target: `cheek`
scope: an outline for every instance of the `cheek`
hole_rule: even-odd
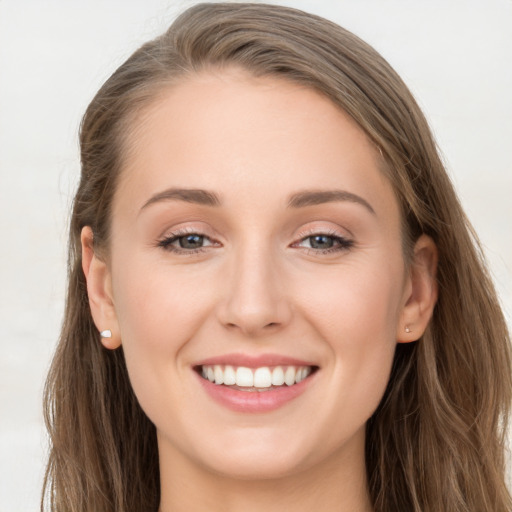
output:
[[[396,345],[396,326],[398,321],[403,288],[403,270],[398,266],[390,268],[367,265],[363,268],[354,265],[341,268],[327,277],[319,275],[304,287],[302,303],[302,310],[328,350],[329,358],[333,364],[325,364],[330,373],[330,382],[335,383],[325,398],[338,408],[342,407],[352,411],[354,421],[366,421],[376,408],[383,394],[388,381]]]
[[[150,262],[145,263],[143,258],[134,258],[135,262],[126,260],[118,265],[118,273],[114,276],[113,283],[116,311],[120,325],[123,344],[128,346],[139,345],[141,350],[156,351],[176,350],[176,344],[192,335],[209,301],[207,290],[204,286],[199,286],[185,271],[177,272],[171,268],[163,268]]]
[[[381,259],[380,264],[370,265],[359,261],[355,265],[348,264],[331,271],[303,274],[301,287],[297,289],[296,295],[302,297],[301,302],[305,316],[320,329],[325,331],[329,339],[333,334],[341,343],[349,345],[351,339],[364,339],[370,344],[373,338],[394,338],[396,325],[398,320],[403,291],[403,269],[398,264],[386,266]]]
[[[166,389],[169,384],[169,379],[177,379],[182,368],[181,361],[182,348],[193,338],[205,314],[209,310],[211,298],[207,288],[191,284],[191,278],[184,272],[176,272],[163,268],[134,255],[134,258],[125,258],[114,266],[116,272],[113,276],[113,292],[115,299],[115,307],[121,335],[123,349],[132,385],[136,394],[144,408],[150,407],[159,390]]]

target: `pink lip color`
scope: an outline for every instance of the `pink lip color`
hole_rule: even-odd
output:
[[[315,366],[310,362],[276,354],[262,354],[255,356],[244,354],[233,353],[220,356],[214,357],[200,361],[194,366],[213,365],[224,365],[241,366],[249,368],[255,368],[267,366]]]
[[[197,377],[205,390],[212,398],[220,404],[236,412],[253,413],[258,413],[269,412],[279,408],[300,395],[305,391],[310,382],[313,377],[311,376],[292,386],[284,386],[266,391],[241,391],[222,385],[215,384],[197,375]]]
[[[305,391],[315,376],[316,372],[312,374],[297,384],[290,386],[285,385],[265,391],[242,391],[228,386],[215,384],[202,377],[198,372],[194,372],[203,388],[210,397],[218,403],[235,412],[252,413],[262,413],[276,410],[300,395]],[[250,358],[240,355],[234,357],[224,356],[220,358],[213,358],[203,362],[202,365],[224,364],[224,365],[243,366],[253,368],[264,366],[288,365],[301,366],[311,366],[304,362],[288,358],[282,358],[278,356]]]

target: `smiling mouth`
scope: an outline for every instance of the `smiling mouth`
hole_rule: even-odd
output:
[[[225,386],[235,390],[250,392],[261,392],[293,386],[306,379],[319,369],[317,366],[292,366],[294,365],[281,366],[250,368],[242,366],[222,365],[200,365],[194,368],[203,379],[220,386]]]

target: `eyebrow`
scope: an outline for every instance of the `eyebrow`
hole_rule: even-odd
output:
[[[220,199],[215,193],[200,189],[169,188],[150,197],[144,204],[141,209],[142,210],[152,204],[163,201],[177,200],[196,204],[215,207],[220,206]]]
[[[374,215],[376,215],[375,211],[371,205],[363,198],[353,193],[342,190],[306,190],[294,194],[289,198],[288,207],[295,208],[299,208],[333,202],[346,201],[356,203],[361,205]]]
[[[359,204],[363,206],[371,213],[375,215],[375,211],[371,205],[363,198],[353,193],[342,190],[305,190],[294,194],[290,196],[288,203],[288,208],[300,208],[333,202],[343,201],[347,201]],[[218,195],[213,192],[201,189],[169,188],[150,197],[144,204],[141,209],[142,210],[152,204],[163,201],[170,201],[174,200],[187,202],[212,207],[217,207],[222,205]]]

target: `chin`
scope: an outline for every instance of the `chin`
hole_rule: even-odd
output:
[[[276,480],[292,476],[302,471],[302,465],[295,459],[290,459],[276,458],[275,454],[265,459],[260,455],[257,459],[245,460],[230,457],[225,459],[221,463],[209,466],[209,470],[224,477],[246,481]]]
[[[247,442],[241,439],[230,440],[227,444],[220,442],[207,450],[208,454],[207,460],[203,457],[202,464],[215,473],[227,477],[243,480],[263,480],[284,478],[301,472],[312,464],[311,457],[304,442],[298,440],[288,439],[285,443],[280,439],[258,438],[257,433],[253,433],[252,440]]]

